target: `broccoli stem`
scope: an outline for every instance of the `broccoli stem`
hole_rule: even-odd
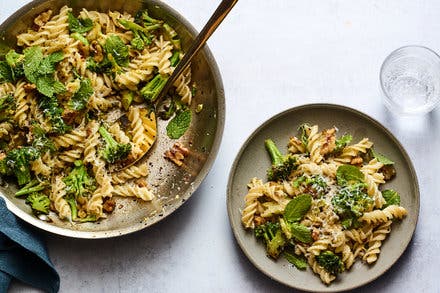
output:
[[[72,38],[77,40],[84,44],[84,45],[89,46],[89,42],[88,41],[84,36],[77,32],[75,32],[70,35]]]
[[[266,139],[265,142],[265,146],[271,158],[272,164],[275,165],[279,165],[283,164],[284,160],[283,156],[275,144],[271,139]]]
[[[137,22],[154,23],[161,23],[164,21],[158,20],[153,18],[148,15],[148,11],[146,10],[141,10],[143,11],[139,11],[135,18],[136,23]]]
[[[78,216],[77,213],[77,206],[75,198],[72,196],[71,196],[66,199],[66,200],[70,207],[71,211],[71,218],[72,220],[76,220]]]
[[[169,77],[165,77],[160,74],[158,74],[148,83],[142,88],[140,92],[143,97],[148,101],[151,102],[155,102],[159,94],[165,85]]]
[[[46,184],[42,182],[40,182],[36,179],[33,179],[35,180],[32,180],[22,188],[18,191],[15,194],[16,197],[21,197],[21,196],[36,192],[44,190],[46,188]]]
[[[170,65],[173,67],[175,67],[178,63],[180,60],[180,52],[178,51],[174,51],[173,55],[171,56],[169,60],[170,60]]]
[[[94,215],[88,215],[87,217],[83,218],[77,218],[76,221],[84,223],[85,222],[93,222],[97,221],[97,217]]]
[[[101,126],[100,126],[98,131],[104,139],[107,144],[111,147],[116,147],[118,143],[116,141],[112,136],[107,130],[105,127]]]
[[[157,24],[149,25],[144,27],[139,25],[135,23],[124,19],[120,19],[119,22],[127,29],[134,31],[140,31],[145,33],[146,34],[150,34],[150,31],[157,29],[161,27],[161,24]]]

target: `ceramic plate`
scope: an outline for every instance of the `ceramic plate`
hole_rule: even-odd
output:
[[[255,130],[246,141],[239,152],[230,172],[227,190],[227,204],[230,222],[237,241],[244,253],[257,268],[271,278],[291,287],[308,291],[332,292],[352,289],[373,281],[388,270],[404,252],[411,239],[416,227],[419,210],[419,190],[416,175],[412,164],[405,150],[395,137],[383,126],[379,122],[360,112],[343,106],[327,104],[311,104],[290,109],[271,118]],[[393,223],[391,234],[382,246],[382,251],[376,263],[372,265],[366,265],[359,260],[347,271],[339,275],[337,279],[328,286],[322,283],[318,275],[314,274],[309,267],[304,271],[297,270],[283,258],[275,261],[266,256],[264,244],[256,239],[251,230],[245,230],[241,222],[241,211],[244,206],[244,197],[247,192],[247,184],[252,177],[266,179],[266,171],[270,166],[270,159],[266,152],[264,145],[264,140],[271,137],[279,146],[286,145],[290,137],[297,134],[297,127],[305,122],[319,125],[320,129],[336,126],[340,134],[349,133],[353,135],[353,142],[358,141],[364,137],[368,137],[374,144],[375,149],[381,153],[385,154],[394,161],[397,175],[394,179],[384,184],[383,188],[393,188],[401,194],[401,205],[408,210],[408,215],[403,220]]]

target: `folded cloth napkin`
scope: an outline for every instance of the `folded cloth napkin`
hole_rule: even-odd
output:
[[[7,208],[4,199],[0,197],[0,292],[6,292],[13,277],[30,285],[48,292],[57,292],[59,289],[60,278],[49,258],[43,239],[33,228],[21,220],[16,218]]]

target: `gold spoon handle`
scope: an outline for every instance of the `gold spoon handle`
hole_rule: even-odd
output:
[[[223,0],[219,5],[215,11],[196,38],[187,52],[174,70],[171,76],[170,76],[156,99],[156,105],[158,105],[163,97],[167,94],[168,91],[177,79],[189,65],[192,59],[199,51],[231,10],[238,0]]]

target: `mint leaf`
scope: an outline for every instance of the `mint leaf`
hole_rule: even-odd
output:
[[[68,17],[69,31],[75,33],[79,33],[81,34],[89,31],[92,30],[93,26],[93,22],[91,19],[87,18],[75,18],[71,12],[68,12]]]
[[[373,148],[371,151],[374,158],[376,158],[378,162],[379,162],[385,165],[393,165],[394,163],[394,162],[385,156],[379,153],[377,153]]]
[[[178,113],[171,119],[166,128],[168,136],[173,139],[177,139],[181,137],[186,131],[189,127],[191,122],[191,113],[189,109]]]
[[[80,87],[76,93],[71,98],[68,103],[69,108],[73,109],[74,110],[81,110],[85,108],[90,97],[94,92],[91,83],[90,79],[86,78],[87,79],[82,79],[80,82]]]
[[[51,97],[55,94],[62,93],[65,89],[64,85],[60,82],[53,79],[52,77],[48,76],[42,76],[37,79],[36,85],[39,92],[46,96]]]
[[[296,254],[291,254],[287,252],[284,252],[283,254],[287,261],[294,265],[297,269],[301,270],[305,270],[307,267],[308,266],[307,261],[304,257],[295,255]]]
[[[350,185],[357,183],[363,183],[365,178],[363,173],[356,167],[351,165],[342,165],[340,166],[339,166],[336,173],[337,183],[339,186],[343,186]]]
[[[27,48],[23,51],[25,56],[24,61],[24,73],[26,77],[30,82],[35,84],[37,83],[39,67],[43,59],[43,55],[42,50],[40,47],[36,46],[37,47],[31,47]]]
[[[311,232],[309,228],[303,225],[295,223],[291,223],[290,225],[290,229],[293,237],[297,240],[304,243],[309,243],[313,242],[312,235],[311,237]]]
[[[104,48],[107,54],[111,54],[111,55],[115,61],[119,66],[125,66],[128,64],[129,60],[129,52],[128,48],[122,40],[121,38],[115,35],[112,35],[107,38],[105,43]]]
[[[311,195],[307,194],[301,194],[296,197],[289,202],[286,206],[284,212],[284,217],[286,221],[291,222],[296,222],[301,220],[301,219],[307,212],[310,208],[312,199]]]
[[[41,75],[46,75],[53,74],[55,71],[55,67],[58,62],[62,61],[64,57],[62,52],[54,52],[42,60],[39,65],[38,70],[38,74]]]
[[[24,49],[24,61],[23,65],[25,77],[32,83],[33,83],[37,86],[37,90],[42,94],[46,96],[51,97],[55,94],[63,92],[65,90],[64,85],[60,82],[55,80],[53,74],[55,71],[55,65],[63,59],[63,52],[57,52],[53,53],[46,57],[45,58],[40,47],[36,46]]]
[[[395,191],[391,189],[387,189],[382,191],[382,195],[386,202],[383,208],[386,208],[387,206],[394,205],[400,205],[400,195]]]

